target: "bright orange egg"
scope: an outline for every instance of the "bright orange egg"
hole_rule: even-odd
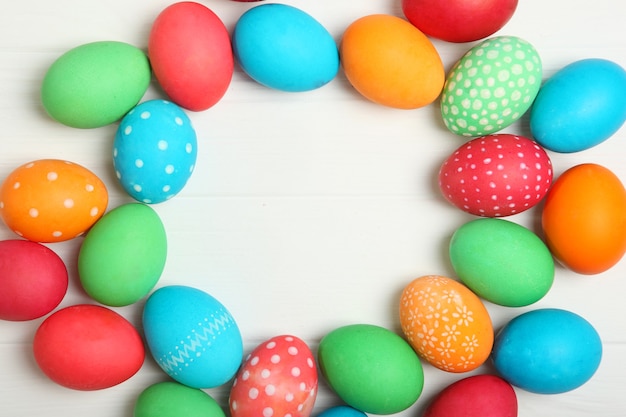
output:
[[[345,30],[340,45],[340,56],[344,72],[348,80],[358,92],[371,101],[394,108],[407,109],[419,108],[432,103],[441,93],[445,79],[445,72],[440,56],[431,41],[417,28],[405,20],[392,15],[369,15],[356,20]]]
[[[553,184],[546,197],[542,215],[542,225],[548,247],[556,258],[566,267],[581,274],[596,274],[607,270],[616,264],[623,256],[626,251],[626,190],[618,177],[610,170],[600,165],[589,163],[575,166],[562,173]]]
[[[493,326],[489,314],[481,300],[470,290],[458,281],[443,276],[431,275],[418,278],[409,283],[402,292],[399,311],[402,330],[411,345],[420,356],[434,366],[445,371],[457,373],[470,371],[480,366],[488,359],[493,345],[494,337]]]

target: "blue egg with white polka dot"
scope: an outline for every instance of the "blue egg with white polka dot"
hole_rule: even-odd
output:
[[[121,121],[116,133],[113,145],[113,162],[117,178],[124,189],[135,200],[148,204],[160,203],[170,199],[180,192],[191,177],[197,159],[197,137],[191,121],[183,109],[169,101],[156,99],[143,102],[132,109]]]

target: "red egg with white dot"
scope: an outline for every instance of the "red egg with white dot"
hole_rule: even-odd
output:
[[[553,181],[553,170],[551,161],[545,150],[532,140],[523,136],[508,134],[494,134],[473,139],[460,146],[442,165],[439,172],[439,187],[446,200],[465,212],[482,217],[504,217],[524,212],[539,203],[545,196]]]
[[[92,172],[86,168],[73,162],[55,159],[43,159],[27,163],[17,168],[8,175],[0,187],[0,217],[10,229],[18,235],[28,240],[45,243],[70,240],[85,233],[105,212],[108,202],[108,192],[103,182]]]
[[[229,399],[230,415],[234,417],[306,417],[310,416],[316,399],[318,383],[317,369],[313,354],[305,342],[295,336],[287,335],[282,335],[271,338],[259,345],[248,355],[237,374],[231,390]]]

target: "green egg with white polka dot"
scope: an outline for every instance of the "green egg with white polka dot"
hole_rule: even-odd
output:
[[[499,36],[486,39],[467,51],[448,73],[441,96],[440,107],[443,120],[447,128],[453,133],[467,137],[476,137],[495,133],[509,126],[522,117],[529,109],[538,93],[542,79],[542,62],[537,50],[526,40],[513,36]]]

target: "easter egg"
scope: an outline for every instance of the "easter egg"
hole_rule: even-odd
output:
[[[603,59],[584,59],[572,63],[560,69],[545,82],[539,91],[530,112],[530,127],[532,136],[544,147],[553,151],[564,153],[578,152],[600,144],[612,136],[626,122],[626,71],[618,63]]]
[[[320,342],[318,349],[318,359],[321,372],[332,389],[346,404],[364,413],[383,414],[392,414],[404,410],[416,402],[422,392],[424,381],[423,369],[419,358],[405,340],[395,333],[383,327],[367,324],[354,324],[337,328],[326,334]]]
[[[60,304],[66,293],[68,286],[68,272],[62,259],[51,249],[41,244],[25,240],[12,239],[0,241],[0,320],[21,321],[30,320],[41,317],[49,313]]]
[[[584,163],[569,168],[556,179],[546,197],[541,216],[541,223],[547,245],[558,261],[569,269],[581,274],[596,274],[606,271],[620,261],[626,251],[626,191],[621,181],[611,170],[598,164]]]
[[[244,71],[255,81],[268,87],[283,91],[296,92],[308,91],[322,87],[334,79],[339,69],[339,58],[338,49],[334,39],[322,24],[309,14],[298,8],[283,4],[269,3],[254,7],[243,13],[236,23],[232,36],[233,49],[236,60]]]
[[[146,54],[140,49],[127,43],[112,41],[99,41],[78,46],[64,53],[48,69],[44,77],[41,89],[42,104],[50,116],[59,122],[74,128],[94,128],[108,125],[121,119],[125,113],[138,103],[147,90],[151,77],[151,68]]]
[[[314,405],[317,394],[318,378],[316,365],[313,354],[305,342],[295,336],[287,335],[280,335],[272,338],[258,345],[250,354],[243,363],[237,374],[230,392],[229,403],[231,417],[266,416],[281,416],[306,417],[310,415]]]
[[[602,355],[602,345],[600,337],[592,325],[584,318],[568,310],[544,308],[525,312],[509,321],[496,336],[492,356],[493,365],[498,373],[511,384],[527,391],[542,394],[557,394],[567,392],[579,387],[588,381],[596,371],[600,364]]]
[[[530,230],[516,223],[502,219],[484,218],[467,222],[455,231],[450,241],[449,248],[450,260],[454,270],[463,283],[479,296],[493,303],[510,307],[526,306],[538,301],[546,295],[553,284],[555,272],[554,260],[548,248],[540,238]]]
[[[111,306],[124,306],[132,304],[147,295],[157,283],[164,269],[167,253],[167,243],[165,229],[157,213],[149,206],[137,203],[128,203],[117,207],[104,215],[87,234],[80,248],[78,256],[78,271],[81,285],[90,297],[103,304]]]
[[[81,304],[67,307],[55,312],[44,320],[36,331],[33,342],[34,357],[41,370],[53,381],[64,387],[79,390],[98,390],[112,387],[126,381],[138,372],[144,362],[145,352],[141,337],[132,324],[119,314],[105,307],[96,305]]]
[[[85,233],[105,212],[108,202],[108,192],[103,182],[92,172],[83,166],[67,161],[52,159],[44,159],[30,162],[18,167],[7,176],[0,188],[0,216],[7,226],[18,235],[32,241],[43,242],[57,242],[70,240]]]
[[[490,36],[503,27],[513,15],[517,7],[518,0],[481,0],[477,1],[457,0],[449,0],[444,2],[435,0],[403,0],[401,3],[403,12],[408,20],[427,35],[449,42],[469,42],[479,40]]]
[[[184,111],[174,103],[162,100],[150,100],[137,105],[123,118],[117,130],[113,144],[113,163],[118,180],[127,193],[136,200],[148,204],[163,202],[170,199],[181,191],[191,176],[196,162],[197,152],[197,143],[196,134],[191,122]]]
[[[430,275],[420,277],[409,283],[402,291],[399,306],[399,314],[402,331],[413,349],[426,361],[437,368],[448,372],[459,373],[474,370],[485,362],[489,356],[493,342],[493,329],[491,320],[487,310],[479,298],[465,286],[457,281],[443,276]]]
[[[484,217],[504,217],[520,213],[537,205],[546,195],[553,179],[553,170],[551,161],[547,153],[533,141],[525,137],[511,134],[492,134],[470,140],[463,144],[444,161],[438,173],[439,188],[446,200],[465,212]]]
[[[411,109],[423,107],[435,101],[440,95],[445,79],[445,72],[438,52],[428,37],[410,23],[399,17],[388,15],[369,15],[360,18],[349,25],[344,32],[340,45],[340,56],[345,75],[353,87],[364,97],[376,103],[394,108]]]
[[[484,40],[471,48],[454,65],[447,75],[441,96],[440,108],[444,123],[451,132],[464,136],[482,136],[497,132],[511,125],[525,114],[532,104],[540,88],[542,79],[542,63],[539,55],[535,48],[525,40],[514,36],[499,36]]]
[[[233,75],[234,63],[230,36],[223,22],[212,10],[200,3],[188,1],[175,2],[162,10],[153,23],[148,37],[148,53],[154,74],[159,84],[167,96],[178,105],[189,110],[196,111],[206,110],[218,103],[227,91]]]
[[[225,417],[225,414],[217,401],[207,393],[199,389],[189,387],[173,381],[166,381],[153,384],[142,391],[136,400],[133,411],[133,417]]]
[[[439,392],[427,407],[422,417],[518,417],[518,405],[516,393],[510,383],[495,375],[481,374],[467,377],[452,383]]]
[[[338,406],[333,406],[324,410],[317,415],[317,417],[367,417],[367,414],[352,407],[344,405],[336,405]]]
[[[242,362],[243,352],[243,344],[241,334],[233,316],[219,301],[204,291],[190,287],[178,285],[170,285],[158,289],[149,296],[144,307],[142,318],[145,336],[150,353],[162,370],[174,380],[190,387],[203,389],[216,387],[224,384],[234,377]]]

